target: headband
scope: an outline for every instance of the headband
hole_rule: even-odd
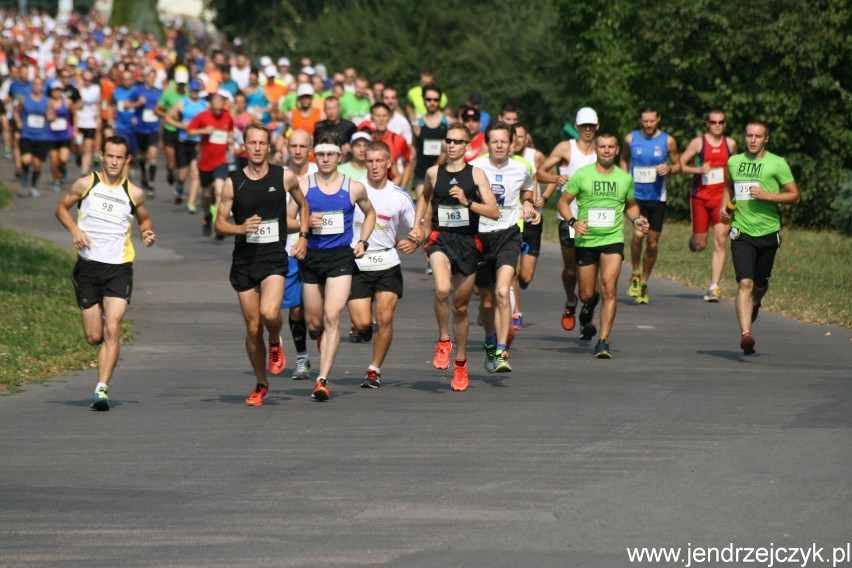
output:
[[[341,149],[338,145],[325,143],[324,144],[320,144],[314,147],[314,153],[336,153],[341,154]]]

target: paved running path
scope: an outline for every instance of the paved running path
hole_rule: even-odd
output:
[[[372,345],[342,344],[331,380],[332,398],[327,404],[311,401],[309,383],[273,377],[270,395],[262,409],[242,405],[253,384],[243,346],[243,323],[227,278],[231,245],[200,237],[199,219],[172,205],[163,182],[150,207],[159,241],[153,249],[137,246],[136,284],[129,317],[134,323],[134,341],[124,347],[111,390],[113,409],[105,414],[87,410],[95,371],[77,371],[0,400],[0,566],[481,566],[628,566],[627,547],[682,546],[681,562],[661,565],[686,566],[686,547],[820,546],[829,562],[833,547],[852,541],[852,330],[798,323],[767,312],[756,324],[757,356],[741,357],[732,303],[703,304],[700,291],[654,279],[650,306],[630,305],[623,273],[610,362],[593,359],[590,345],[560,328],[559,250],[545,244],[537,278],[523,300],[525,326],[511,352],[514,374],[488,376],[481,367],[482,328],[471,328],[471,387],[463,394],[449,391],[449,374],[430,368],[435,331],[430,277],[423,275],[420,255],[405,262],[405,296],[399,306],[394,344],[383,368],[383,387],[376,391],[359,389]],[[69,249],[69,238],[51,215],[59,195],[47,192],[41,200],[22,198],[0,215],[2,227],[33,231]],[[0,163],[0,178],[18,192],[8,160]],[[291,339],[285,338],[289,378],[294,356]],[[784,253],[777,262],[783,266],[796,260]]]

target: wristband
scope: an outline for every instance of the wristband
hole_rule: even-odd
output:
[[[640,217],[635,218],[631,219],[632,224],[635,226],[637,221],[641,220],[640,219]]]
[[[358,241],[358,243],[362,243],[364,244],[364,248],[365,252],[367,250],[369,246],[369,242],[366,240],[361,239],[361,240]]]
[[[309,233],[304,231],[300,231],[298,234],[299,238],[306,238],[306,240],[309,236]]]
[[[576,221],[576,218],[571,218],[571,219],[567,221],[567,223],[569,227],[573,227]]]

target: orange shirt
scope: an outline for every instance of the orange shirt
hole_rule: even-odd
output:
[[[315,124],[321,120],[322,120],[322,111],[317,108],[311,108],[311,113],[308,117],[304,117],[299,108],[292,110],[291,126],[293,130],[299,129],[303,129],[313,136],[315,129]]]

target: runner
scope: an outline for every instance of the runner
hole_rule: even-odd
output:
[[[199,98],[199,94],[202,87],[201,83],[196,79],[191,79],[188,88],[190,94],[174,104],[166,117],[166,123],[178,128],[178,143],[176,149],[177,182],[176,195],[180,197],[183,193],[185,183],[188,177],[190,181],[189,193],[186,207],[189,214],[195,214],[198,188],[200,183],[197,161],[197,145],[200,140],[198,136],[192,137],[187,134],[186,127],[196,115],[207,109],[207,101]],[[205,217],[202,223],[202,233],[207,236],[211,235],[210,213],[205,210]],[[176,198],[176,204],[181,202]]]
[[[133,72],[126,70],[121,73],[121,83],[113,90],[110,103],[113,114],[113,135],[125,138],[130,144],[130,159],[127,163],[128,171],[124,173],[124,177],[130,177],[130,168],[138,152],[138,147],[134,133],[136,117],[134,108],[131,103],[131,96],[136,84]]]
[[[373,336],[372,302],[376,304],[376,330],[371,363],[366,372],[361,388],[379,388],[381,384],[381,367],[391,344],[393,336],[393,318],[398,300],[402,298],[403,288],[403,277],[397,250],[409,255],[418,248],[414,241],[399,236],[407,235],[414,224],[414,205],[407,193],[388,180],[388,172],[391,166],[391,151],[384,142],[374,141],[367,146],[366,159],[368,173],[365,187],[370,201],[375,209],[377,221],[364,256],[356,261],[357,267],[353,276],[348,305],[350,317],[356,334],[368,342]],[[354,217],[354,228],[359,229],[364,223],[364,214],[358,208]],[[353,232],[353,247],[357,246],[358,242]]]
[[[49,136],[50,146],[49,155],[53,180],[51,187],[55,192],[61,191],[62,177],[70,157],[74,126],[71,102],[65,97],[63,83],[54,80],[49,87],[49,101],[47,115],[49,126]]]
[[[81,154],[81,171],[85,176],[91,171],[95,149],[99,147],[101,132],[101,122],[98,117],[101,104],[101,91],[100,86],[94,83],[94,74],[88,70],[83,72],[79,90],[83,104],[77,109],[75,119],[79,134],[82,138],[82,143],[78,144]]]
[[[299,182],[310,206],[310,231],[306,256],[301,266],[304,303],[310,336],[318,341],[320,352],[320,370],[312,395],[317,401],[327,401],[330,396],[328,380],[339,345],[340,331],[340,315],[349,296],[355,264],[354,259],[362,257],[375,224],[376,215],[363,185],[337,172],[341,151],[337,138],[330,134],[323,134],[317,138],[314,149],[318,170],[317,174],[309,176]],[[351,249],[353,211],[356,206],[364,213],[365,217],[355,249]]]
[[[158,102],[155,111],[163,123],[163,141],[167,170],[167,183],[172,186],[175,181],[175,171],[177,167],[177,149],[179,145],[178,128],[166,119],[172,107],[183,99],[187,94],[187,87],[189,80],[189,74],[185,67],[179,66],[174,68],[173,74],[174,80],[170,88],[166,89]],[[183,185],[181,184],[175,189],[174,202],[177,206],[183,202]]]
[[[218,209],[224,184],[229,175],[228,152],[234,141],[234,119],[226,109],[224,97],[217,92],[209,96],[207,100],[209,108],[195,115],[186,127],[186,133],[189,138],[200,137],[198,162],[200,182],[202,189],[202,208],[205,214],[203,228],[211,228],[215,220],[214,214]]]
[[[150,69],[145,74],[143,84],[139,85],[131,92],[129,104],[135,111],[135,118],[134,133],[139,151],[138,157],[142,188],[148,190],[148,197],[152,198],[154,194],[154,188],[152,184],[155,178],[161,123],[160,118],[155,111],[157,105],[162,96],[163,91],[155,86],[157,75],[156,70]]]
[[[120,353],[120,327],[132,294],[134,250],[131,240],[131,229],[134,217],[138,223],[141,239],[146,246],[152,246],[156,238],[147,209],[143,190],[130,183],[123,175],[130,157],[130,144],[120,136],[105,139],[102,154],[103,171],[90,174],[78,179],[60,202],[55,211],[56,218],[70,232],[78,258],[72,277],[78,305],[81,311],[84,336],[90,345],[99,345],[97,383],[90,407],[99,411],[110,410],[108,388]],[[69,212],[75,207],[79,208],[76,221]]]
[[[354,180],[361,180],[367,176],[368,171],[366,163],[366,156],[367,148],[372,140],[372,136],[366,132],[361,131],[353,133],[350,140],[351,158],[349,161],[338,166],[338,171]]]
[[[22,168],[21,183],[27,186],[31,197],[38,198],[41,194],[37,187],[42,165],[48,154],[50,148],[48,118],[48,101],[44,93],[44,82],[40,77],[36,77],[32,80],[30,93],[22,97],[17,104],[15,112],[15,119],[16,125],[21,134],[20,141],[20,148]],[[30,177],[30,167],[32,167],[32,173]]]
[[[694,252],[701,252],[707,247],[709,226],[713,224],[714,248],[711,263],[711,284],[704,297],[704,301],[718,303],[720,298],[719,284],[725,264],[728,227],[722,221],[719,214],[725,186],[727,160],[736,152],[737,146],[733,138],[725,136],[726,116],[722,109],[713,109],[708,113],[707,122],[708,133],[693,139],[689,144],[681,157],[682,173],[693,175],[690,205],[693,233],[689,241],[689,249]],[[695,159],[695,165],[688,165]]]
[[[284,295],[280,308],[288,308],[288,323],[296,350],[297,358],[291,380],[310,380],[312,369],[306,345],[307,329],[303,304],[303,287],[300,270],[300,263],[290,252],[299,238],[299,234],[290,234],[287,239],[286,250],[289,256],[289,265],[285,283]],[[308,161],[312,150],[311,136],[304,130],[294,130],[287,139],[289,159],[287,167],[300,181],[309,175],[317,172],[316,163]],[[288,198],[288,216],[300,219],[296,202]]]
[[[766,149],[769,138],[769,127],[761,121],[751,121],[745,128],[746,152],[730,157],[727,164],[728,174],[721,215],[724,221],[731,221],[731,253],[737,281],[739,286],[736,301],[737,318],[741,329],[740,347],[745,355],[755,354],[755,341],[750,328],[757,319],[761,302],[768,290],[771,273],[777,251],[780,246],[780,219],[777,204],[793,205],[800,203],[800,192],[789,166],[784,159]],[[736,205],[732,220],[727,208],[730,203]]]
[[[489,125],[485,132],[488,154],[471,162],[472,166],[480,168],[486,175],[499,210],[499,219],[479,218],[479,235],[482,245],[484,262],[478,267],[475,282],[481,294],[481,308],[485,337],[485,369],[489,372],[511,372],[507,345],[512,321],[512,312],[509,295],[521,254],[521,239],[518,220],[537,222],[541,217],[535,209],[533,201],[533,181],[530,169],[518,160],[510,159],[515,133],[514,127],[498,121]]]
[[[624,140],[620,166],[624,170],[631,174],[634,181],[636,201],[643,216],[649,220],[650,231],[634,230],[630,248],[631,254],[632,274],[628,294],[635,298],[635,304],[649,304],[648,282],[658,254],[658,246],[665,219],[667,190],[665,176],[679,172],[681,167],[680,158],[675,139],[659,128],[661,118],[656,107],[648,105],[640,110],[639,116],[642,127],[628,134]],[[643,255],[643,243],[647,237],[647,241]]]
[[[256,378],[256,386],[244,403],[248,406],[261,406],[269,391],[264,334],[265,328],[269,341],[268,371],[277,375],[284,370],[286,363],[280,332],[283,324],[280,308],[288,266],[285,242],[287,231],[286,195],[290,195],[299,208],[301,215],[300,238],[291,251],[295,258],[304,258],[305,252],[308,211],[307,204],[299,189],[298,181],[294,174],[268,162],[271,134],[263,125],[252,123],[246,126],[245,142],[249,163],[247,167],[233,172],[224,183],[215,224],[217,234],[235,237],[230,280],[232,287],[237,291],[240,307],[246,323],[246,350]],[[227,220],[233,211],[234,225]]]
[[[579,169],[596,162],[595,139],[598,128],[598,117],[596,111],[589,107],[583,107],[577,112],[575,125],[580,135],[579,139],[560,142],[556,145],[537,171],[537,181],[553,185],[546,189],[543,195],[543,203],[546,204],[556,188],[562,193],[571,177]],[[559,235],[563,264],[561,277],[566,299],[561,316],[561,324],[564,330],[569,331],[575,329],[576,319],[577,297],[575,293],[577,282],[577,267],[575,245],[576,234],[574,228],[566,222],[561,213],[557,212],[559,223]],[[577,203],[571,200],[570,205],[573,218],[577,215]],[[550,171],[558,165],[558,175]]]
[[[478,266],[482,263],[482,244],[477,235],[481,215],[496,221],[499,217],[499,210],[485,174],[481,170],[466,163],[465,155],[470,143],[470,133],[464,124],[450,123],[445,141],[448,160],[445,165],[435,165],[427,170],[423,191],[418,199],[415,220],[421,220],[431,207],[431,229],[424,247],[428,255],[435,282],[435,294],[434,305],[439,334],[432,365],[437,369],[448,369],[453,345],[449,333],[449,298],[452,293],[453,331],[457,347],[451,388],[455,391],[467,390],[469,379],[466,352],[469,328],[468,307]],[[419,246],[425,232],[419,222],[408,235]]]
[[[630,176],[614,165],[619,150],[617,137],[610,133],[602,133],[596,138],[595,145],[597,157],[595,164],[584,167],[573,174],[556,206],[567,224],[575,229],[576,254],[579,280],[579,295],[584,304],[580,314],[581,339],[588,340],[596,334],[593,318],[596,305],[601,299],[600,330],[601,334],[594,351],[595,358],[611,358],[609,339],[616,312],[617,284],[623,258],[624,241],[623,220],[625,212],[637,231],[648,232],[649,226],[646,218],[641,215],[634,197],[634,183]],[[578,203],[578,216],[573,215],[570,205],[575,199]],[[595,291],[600,276],[600,293]]]

